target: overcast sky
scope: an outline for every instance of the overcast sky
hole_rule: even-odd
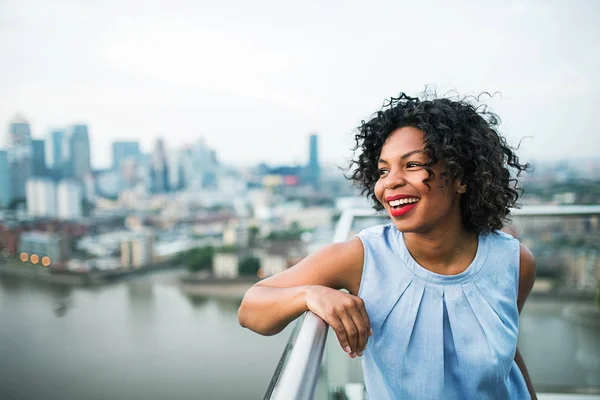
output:
[[[524,136],[521,153],[528,161],[600,155],[600,137],[598,130],[600,79],[600,1],[580,1],[360,1],[306,0],[302,2],[225,0],[208,2],[193,0],[145,1],[104,0],[96,1],[0,0],[0,139],[5,136],[10,118],[19,111],[31,122],[34,137],[45,137],[49,129],[79,122],[88,123],[92,141],[92,161],[96,168],[110,164],[110,143],[115,140],[136,139],[149,151],[156,136],[164,136],[170,148],[188,143],[201,136],[217,151],[222,161],[238,164],[257,162],[284,163],[307,162],[309,132],[319,132],[321,159],[341,163],[350,153],[352,129],[380,107],[384,99],[403,91],[417,93],[427,85],[435,85],[440,93],[452,88],[463,94],[498,91],[503,94],[488,102],[504,121],[500,129],[514,145]]]

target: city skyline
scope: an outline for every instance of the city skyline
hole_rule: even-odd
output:
[[[592,1],[535,3],[516,1],[480,6],[464,1],[452,5],[390,2],[345,4],[343,8],[315,1],[292,7],[269,1],[249,4],[233,0],[222,4],[207,4],[178,0],[166,7],[154,2],[141,9],[137,3],[124,1],[40,3],[27,0],[2,2],[0,6],[0,52],[8,62],[0,64],[0,121],[8,121],[15,112],[21,112],[31,121],[35,137],[43,136],[50,128],[81,120],[89,126],[93,141],[93,164],[96,168],[110,165],[111,141],[138,139],[145,152],[158,136],[168,137],[174,147],[202,137],[230,164],[247,164],[267,160],[277,163],[305,162],[306,135],[317,131],[321,136],[322,160],[341,165],[350,155],[353,129],[379,108],[384,99],[404,91],[414,94],[433,84],[440,94],[454,88],[461,94],[475,94],[485,91],[503,93],[489,100],[483,99],[504,121],[500,128],[514,147],[524,138],[520,153],[525,160],[568,158],[594,155],[600,143],[594,132],[596,93],[600,86],[600,53],[589,38],[600,37],[600,6]]]
[[[91,166],[94,171],[110,170],[115,167],[115,145],[136,144],[140,155],[151,156],[157,140],[163,140],[168,151],[187,149],[200,142],[205,142],[205,137],[199,136],[182,143],[169,141],[170,135],[160,135],[153,137],[151,142],[134,138],[117,138],[113,141],[108,143],[108,151],[101,163],[96,161],[94,143],[94,128],[83,121],[58,125],[45,130],[43,134],[33,127],[35,125],[22,113],[16,113],[4,123],[4,128],[0,133],[0,151],[6,151],[8,147],[10,121],[17,117],[24,118],[31,128],[31,135],[32,145],[36,142],[44,142],[44,151],[43,158],[47,167],[51,169],[55,149],[49,150],[53,145],[55,134],[65,135],[69,129],[79,126],[84,126],[91,131],[89,135],[90,146],[93,150],[91,154]],[[298,150],[298,156],[290,160],[279,161],[275,158],[269,160],[268,156],[254,160],[225,162],[225,164],[237,167],[252,167],[264,163],[271,165],[310,165],[310,138],[316,135],[322,143],[324,137],[319,132],[311,131],[304,134],[302,146],[306,147]],[[534,157],[529,159],[520,153],[520,149],[517,149],[517,154],[521,157],[522,161],[544,165],[576,160],[600,162],[600,156],[596,152],[574,156],[564,155],[557,158]],[[351,149],[348,150],[348,158],[335,160],[320,152],[320,164],[345,168],[350,158]],[[520,143],[508,143],[514,147],[518,147]],[[521,140],[526,141],[532,138],[526,137]],[[214,148],[216,152],[221,154],[218,148]]]
[[[25,200],[30,216],[50,216],[67,215],[61,206],[74,199],[92,202],[96,195],[117,198],[123,191],[134,190],[155,194],[164,194],[185,190],[220,189],[232,174],[240,178],[244,174],[234,168],[222,168],[217,151],[207,146],[202,138],[191,145],[178,148],[168,148],[163,138],[158,138],[151,153],[141,153],[138,141],[118,141],[112,143],[112,163],[110,168],[94,170],[91,164],[91,142],[87,124],[78,124],[59,130],[51,130],[45,139],[33,139],[31,132],[31,124],[21,115],[17,113],[9,123],[7,149],[0,152],[0,206],[13,206]],[[306,184],[317,190],[320,185],[320,165],[318,157],[318,135],[312,134],[309,138],[310,146],[309,163],[304,167],[280,166],[272,169],[265,164],[258,165],[256,170],[271,175],[268,185],[290,185]],[[77,190],[67,190],[62,187],[74,183]]]
[[[44,142],[42,155],[46,167],[51,168],[55,164],[54,159],[61,156],[64,151],[63,146],[57,143],[62,141],[69,130],[84,126],[86,134],[88,130],[94,131],[83,120],[76,123],[64,124],[47,129],[44,134],[39,134],[31,121],[22,113],[15,113],[5,124],[5,133],[0,132],[0,150],[6,151],[10,146],[10,130],[15,121],[20,121],[28,126],[30,138],[34,148],[37,143]],[[138,139],[118,138],[114,141],[109,143],[110,150],[107,159],[100,163],[94,163],[94,152],[91,153],[91,165],[93,170],[104,170],[114,168],[119,165],[123,157],[119,152],[131,152],[131,149],[126,150],[121,147],[134,146],[138,155],[151,156],[155,150],[156,141],[164,141],[167,151],[188,149],[199,143],[205,143],[205,138],[201,136],[191,139],[187,142],[176,145],[168,141],[170,135],[161,135],[155,137],[151,143],[142,147],[143,141]],[[306,132],[305,139],[309,139],[306,144],[306,148],[299,157],[291,161],[286,161],[278,164],[295,165],[311,164],[311,149],[312,137],[319,137],[319,132]],[[244,163],[229,163],[227,165],[248,167],[255,166],[261,163],[274,164],[278,163],[266,158],[262,158],[255,161]],[[94,135],[90,133],[89,137],[90,147],[94,148]],[[328,163],[326,159],[324,164],[332,164]]]

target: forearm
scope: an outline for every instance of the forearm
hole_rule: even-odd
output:
[[[263,335],[273,335],[282,331],[287,325],[298,317],[307,310],[306,299],[309,286],[302,286],[286,288],[282,288],[262,286],[253,286],[245,295],[241,305],[238,311],[238,318],[240,325],[253,331]]]
[[[537,396],[529,375],[527,368],[518,348],[517,348],[515,356],[515,361],[521,372],[524,378],[529,392],[531,396],[532,400],[537,400]]]

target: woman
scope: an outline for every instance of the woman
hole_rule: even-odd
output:
[[[356,158],[351,162],[352,178],[373,199],[376,209],[386,211],[392,221],[388,224],[366,229],[346,242],[328,245],[284,272],[257,283],[246,293],[238,314],[241,325],[263,335],[274,335],[308,309],[320,317],[335,331],[341,347],[352,357],[362,356],[366,390],[370,399],[514,399],[537,398],[525,365],[517,348],[518,316],[535,281],[535,262],[530,251],[510,236],[499,231],[519,196],[511,171],[521,172],[526,169],[496,130],[498,117],[464,100],[437,98],[421,100],[402,94],[387,103],[370,121],[362,123],[356,134]]]

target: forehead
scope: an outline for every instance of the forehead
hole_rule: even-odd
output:
[[[383,145],[381,151],[380,158],[384,159],[398,157],[415,150],[420,150],[424,149],[424,141],[423,143],[424,134],[422,130],[412,127],[402,127],[392,132]]]

